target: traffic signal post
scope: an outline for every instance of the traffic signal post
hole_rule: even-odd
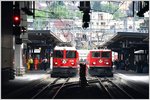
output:
[[[20,36],[21,32],[20,21],[20,11],[19,7],[14,6],[16,7],[13,9],[13,35],[18,36]]]
[[[82,27],[85,29],[89,27],[90,17],[90,15],[89,15],[91,7],[90,6],[90,1],[80,1],[80,5],[79,10],[82,11],[83,11],[83,18],[82,23],[83,21]]]
[[[21,76],[25,73],[25,69],[22,63],[22,51],[23,53],[22,48],[23,50],[22,46],[23,44],[21,43],[23,43],[21,38],[20,37],[21,33],[23,33],[27,30],[25,28],[21,26],[21,10],[19,6],[20,6],[20,2],[18,2],[16,1],[14,6],[13,13],[13,34],[15,37],[15,58],[14,56],[15,60],[15,65],[14,63],[15,67],[16,76]]]

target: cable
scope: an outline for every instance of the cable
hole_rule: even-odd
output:
[[[124,0],[121,4],[112,14],[113,15],[116,13],[125,2]],[[104,35],[104,31],[101,37],[101,42],[103,38],[105,34]],[[108,21],[108,25],[110,23],[111,17]],[[109,1],[109,3],[110,3],[110,2]]]

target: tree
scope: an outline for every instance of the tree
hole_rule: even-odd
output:
[[[50,17],[59,18],[63,18],[67,19],[72,18],[75,16],[73,15],[78,15],[76,16],[82,18],[82,14],[80,13],[78,12],[80,11],[75,11],[75,12],[71,10],[68,9],[66,5],[64,5],[63,1],[59,2],[61,1],[55,1],[57,2],[53,2],[53,4],[49,5],[48,10],[54,12],[53,14],[49,14]]]
[[[125,16],[125,14],[120,11],[122,10],[117,10],[113,15],[113,19],[116,20],[118,20]]]
[[[126,15],[120,10],[119,9],[119,5],[117,5],[111,2],[105,4],[101,4],[101,2],[100,1],[96,1],[94,2],[92,7],[94,11],[106,12],[107,13],[113,14],[113,19],[117,20],[121,18],[119,17],[122,17]]]
[[[41,16],[46,17],[46,13],[42,11],[44,11],[45,10],[41,11],[35,10],[35,17],[41,17],[39,16],[43,17]]]
[[[100,1],[95,1],[92,7],[93,10],[96,11],[101,11],[101,6]]]

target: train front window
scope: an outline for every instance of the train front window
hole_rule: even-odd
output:
[[[57,50],[54,52],[54,57],[57,58],[63,58],[63,51]]]
[[[110,58],[110,52],[102,52],[102,58]]]
[[[76,52],[74,51],[66,51],[66,58],[76,58]]]
[[[100,52],[92,52],[92,57],[100,57]]]

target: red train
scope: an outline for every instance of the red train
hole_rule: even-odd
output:
[[[112,64],[112,51],[107,49],[102,49],[98,50],[91,50],[88,55],[87,58],[87,65],[89,74],[93,76],[113,76],[113,72],[112,69],[113,71]]]
[[[54,48],[53,57],[53,67],[51,75],[51,77],[68,77],[75,76],[78,72],[79,59],[79,55],[76,49],[74,48],[76,47],[61,47],[57,46]]]

